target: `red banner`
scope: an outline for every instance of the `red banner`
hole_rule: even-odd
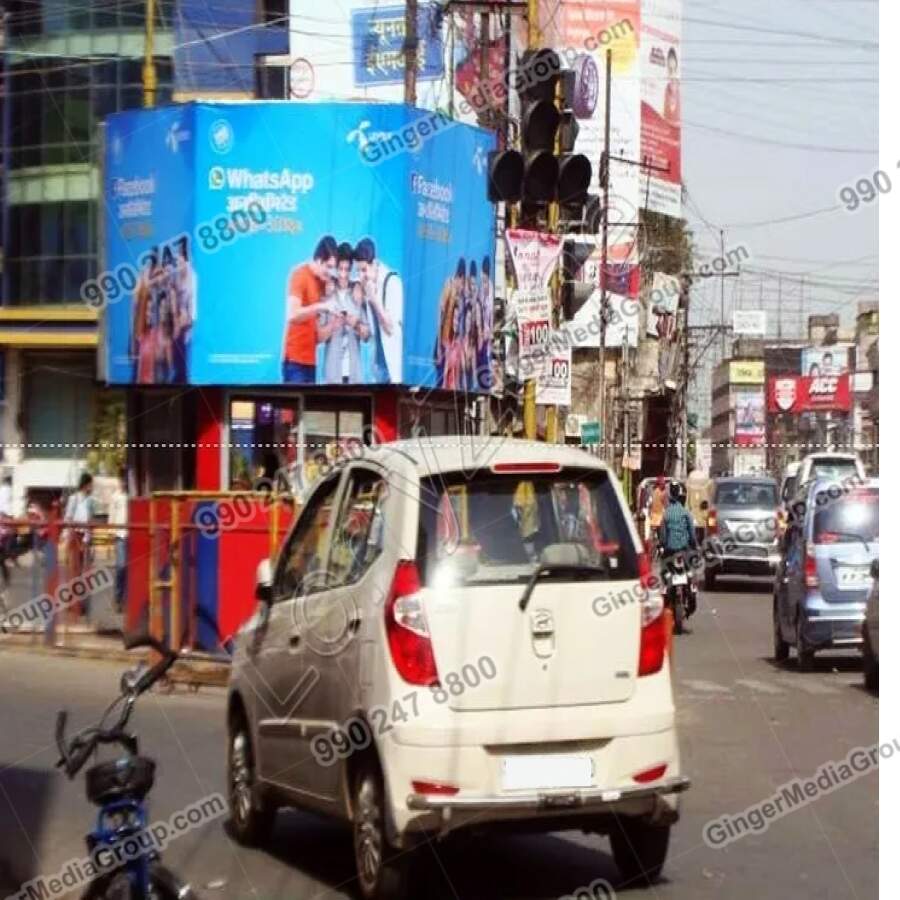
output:
[[[839,375],[799,376],[773,376],[768,379],[768,411],[773,412],[844,411],[849,411],[851,407],[850,377],[848,372]]]

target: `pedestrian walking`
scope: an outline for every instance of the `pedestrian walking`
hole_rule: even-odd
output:
[[[78,525],[88,525],[95,520],[95,502],[92,495],[93,477],[85,471],[80,477],[77,491],[70,495],[67,502],[64,518],[66,529],[64,543],[70,581],[79,578],[91,563],[91,528],[79,528]],[[90,610],[90,596],[85,594],[84,600],[75,600],[71,607],[74,618],[84,615],[87,620]]]
[[[125,469],[121,469],[117,477],[115,487],[110,499],[108,520],[108,524],[113,530],[115,553],[115,586],[114,601],[117,612],[123,612],[127,589],[127,553],[128,495],[126,485],[127,474]]]

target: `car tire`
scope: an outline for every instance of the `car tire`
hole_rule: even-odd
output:
[[[796,625],[796,639],[797,669],[801,672],[808,672],[813,671],[815,651],[809,645],[805,639],[802,632],[803,624],[802,619],[798,617]]]
[[[864,680],[865,687],[872,692],[878,692],[878,664],[874,657],[872,650],[866,625],[864,623],[862,631],[863,643],[862,656],[862,660]]]
[[[403,900],[408,896],[409,878],[412,859],[412,850],[398,851],[390,845],[386,825],[387,810],[385,805],[383,776],[375,759],[367,759],[360,766],[355,777],[353,797],[353,843],[359,893],[363,900]]]
[[[612,853],[623,883],[629,886],[640,885],[649,885],[658,880],[664,866],[668,849],[670,834],[670,826],[657,826],[642,820],[618,816],[610,834]]]
[[[716,573],[707,568],[704,573],[704,590],[709,591],[714,591],[716,586]]]
[[[277,812],[276,807],[261,797],[256,780],[256,769],[252,741],[245,718],[241,715],[234,719],[229,731],[228,776],[229,822],[234,835],[239,843],[246,846],[258,846],[266,842],[271,833]]]
[[[776,598],[773,602],[773,639],[774,659],[778,662],[785,662],[789,657],[790,645],[783,639],[778,611],[778,603]]]

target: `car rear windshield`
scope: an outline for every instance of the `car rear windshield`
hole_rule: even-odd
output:
[[[439,572],[442,584],[447,573],[452,581],[469,585],[523,583],[531,577],[543,551],[552,545],[578,544],[578,555],[593,571],[559,572],[546,577],[567,580],[611,580],[634,579],[638,576],[637,554],[624,511],[608,475],[601,470],[568,468],[552,474],[477,474],[473,479],[457,473],[422,478],[417,559],[423,581],[433,585]]]
[[[776,487],[771,484],[760,484],[749,482],[731,482],[718,485],[716,491],[715,502],[717,506],[773,509],[776,505]]]
[[[879,492],[874,487],[855,490],[839,499],[830,499],[827,494],[817,494],[816,502],[822,504],[815,514],[813,539],[815,543],[848,543],[857,542],[861,539],[867,542],[877,540],[879,535],[878,515],[879,511]]]
[[[844,460],[826,460],[815,462],[811,465],[810,479],[840,480],[850,474],[856,474],[857,468],[854,460],[850,459]]]

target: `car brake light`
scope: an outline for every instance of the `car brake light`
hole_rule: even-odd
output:
[[[804,577],[807,588],[815,588],[819,587],[819,580],[817,566],[817,561],[815,556],[814,545],[811,543],[807,543],[804,565]]]
[[[454,795],[459,792],[459,788],[453,785],[417,780],[411,782],[413,790],[416,794],[449,795]]]
[[[707,529],[710,534],[714,534],[718,532],[718,526],[717,511],[714,509],[709,509],[708,516]]]
[[[662,764],[638,773],[633,776],[633,780],[639,783],[646,783],[658,780],[664,775],[667,769],[667,764]]]
[[[400,560],[397,565],[388,601],[385,606],[385,618],[388,643],[394,665],[399,675],[411,685],[431,686],[439,682],[421,591],[421,584],[417,567],[414,561]]]
[[[526,463],[498,463],[494,464],[490,467],[492,472],[496,474],[523,474],[556,473],[561,471],[561,464],[556,462],[528,462]]]
[[[666,618],[663,614],[665,606],[659,587],[659,578],[653,572],[647,553],[640,553],[638,557],[638,571],[640,583],[645,592],[641,605],[641,626],[638,668],[638,676],[654,674],[662,668],[668,639]]]
[[[816,535],[814,542],[817,544],[831,544],[840,542],[841,538],[841,535],[833,532],[823,531]]]

